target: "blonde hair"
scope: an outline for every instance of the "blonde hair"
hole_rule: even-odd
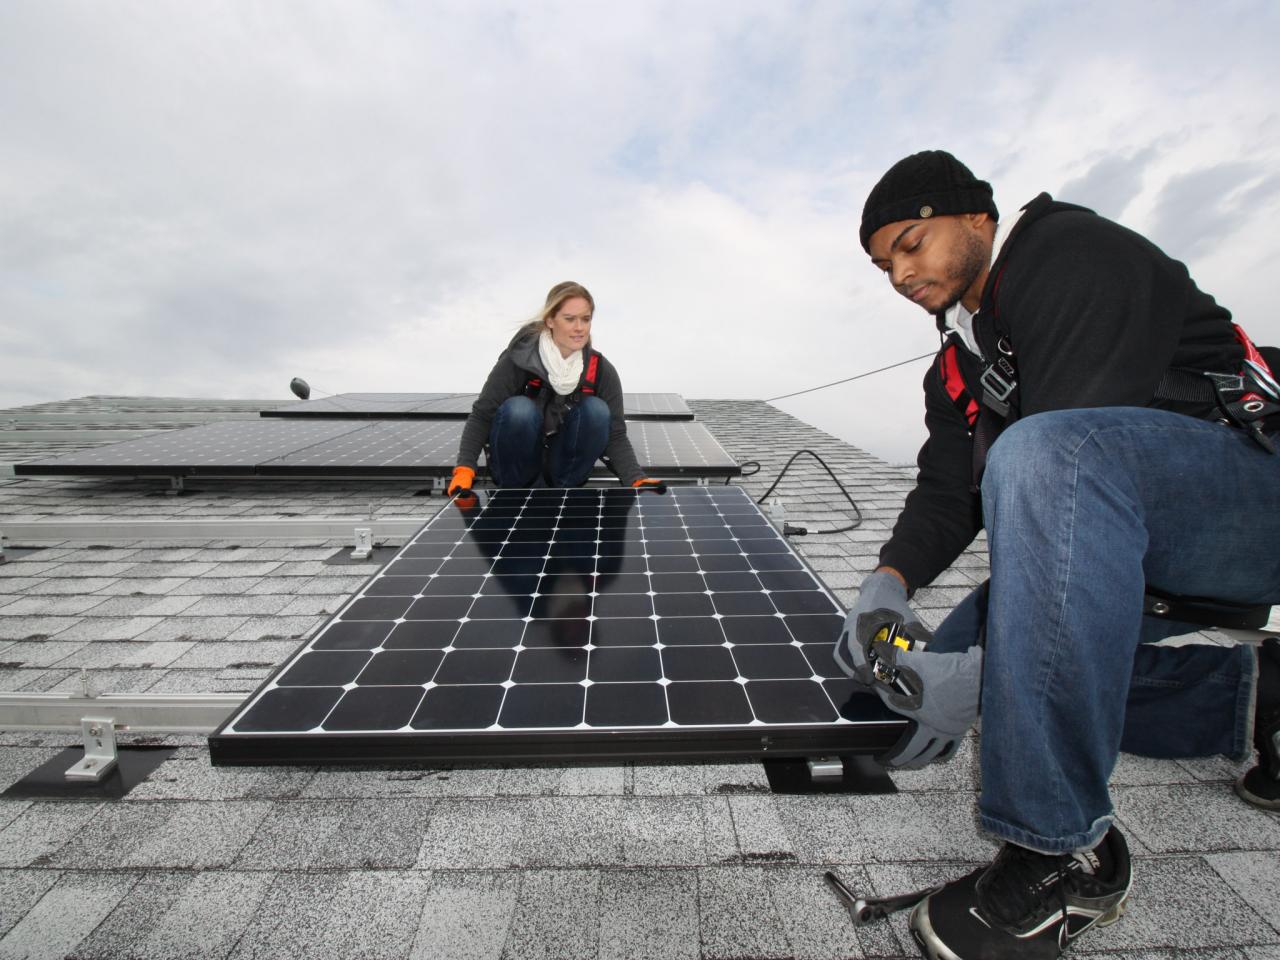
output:
[[[574,281],[564,281],[553,286],[547,294],[544,306],[538,315],[521,326],[517,337],[529,334],[539,335],[545,327],[546,321],[553,317],[567,300],[577,297],[587,300],[593,314],[595,310],[594,298],[584,286]]]

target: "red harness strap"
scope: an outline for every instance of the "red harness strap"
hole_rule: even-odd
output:
[[[970,428],[974,427],[979,414],[979,406],[967,389],[960,372],[957,354],[957,345],[951,342],[942,352],[939,359],[939,373],[948,395],[957,409],[965,418]]]
[[[595,395],[599,365],[599,354],[591,350],[579,389],[583,395]],[[544,385],[541,378],[534,376],[530,376],[525,383],[524,394],[531,398],[536,398],[542,390]]]
[[[1239,325],[1233,323],[1232,325],[1237,339],[1245,350],[1245,362],[1259,369],[1274,381],[1275,375],[1270,366],[1244,331]],[[1262,401],[1266,399],[1255,393],[1247,393],[1240,399],[1244,402],[1255,401]]]

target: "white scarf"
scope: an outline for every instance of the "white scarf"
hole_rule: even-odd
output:
[[[578,386],[583,370],[583,361],[582,350],[575,351],[567,357],[563,357],[549,330],[544,329],[540,335],[538,347],[541,360],[547,373],[548,381],[558,396],[565,396],[573,392]]]

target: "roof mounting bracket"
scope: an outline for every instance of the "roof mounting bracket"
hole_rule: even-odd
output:
[[[165,491],[167,495],[174,496],[180,495],[185,491],[184,482],[184,478],[180,476],[173,476],[169,478],[170,480],[170,485],[169,489]]]
[[[68,769],[65,774],[66,780],[83,781],[99,781],[114,769],[117,763],[117,750],[114,717],[83,717],[80,722],[85,751],[84,757]]]
[[[844,767],[842,758],[837,756],[807,758],[807,764],[810,777],[815,783],[830,782],[837,782],[843,779],[844,773]]]
[[[372,538],[372,529],[368,527],[355,527],[354,532],[354,546],[350,555],[352,559],[367,559],[371,557],[373,549]]]

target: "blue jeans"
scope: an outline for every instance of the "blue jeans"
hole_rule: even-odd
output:
[[[595,463],[603,453],[608,440],[611,418],[609,406],[597,396],[587,396],[568,410],[555,434],[548,440],[543,431],[543,414],[532,399],[522,395],[509,398],[499,408],[491,424],[487,460],[490,474],[499,487],[528,487],[544,480],[554,487],[577,487],[586,481]]]
[[[993,445],[981,489],[991,560],[991,580],[956,608],[937,630],[933,650],[962,650],[985,637],[982,708],[980,823],[999,837],[1049,854],[1086,849],[1103,837],[1114,815],[1107,787],[1119,750],[1166,758],[1224,754],[1241,760],[1250,755],[1256,656],[1250,646],[1143,646],[1150,641],[1198,629],[1145,619],[1140,608],[1146,584],[1167,593],[1251,604],[1280,603],[1280,456],[1269,455],[1239,429],[1147,408],[1100,408],[1043,413],[1014,423]]]

